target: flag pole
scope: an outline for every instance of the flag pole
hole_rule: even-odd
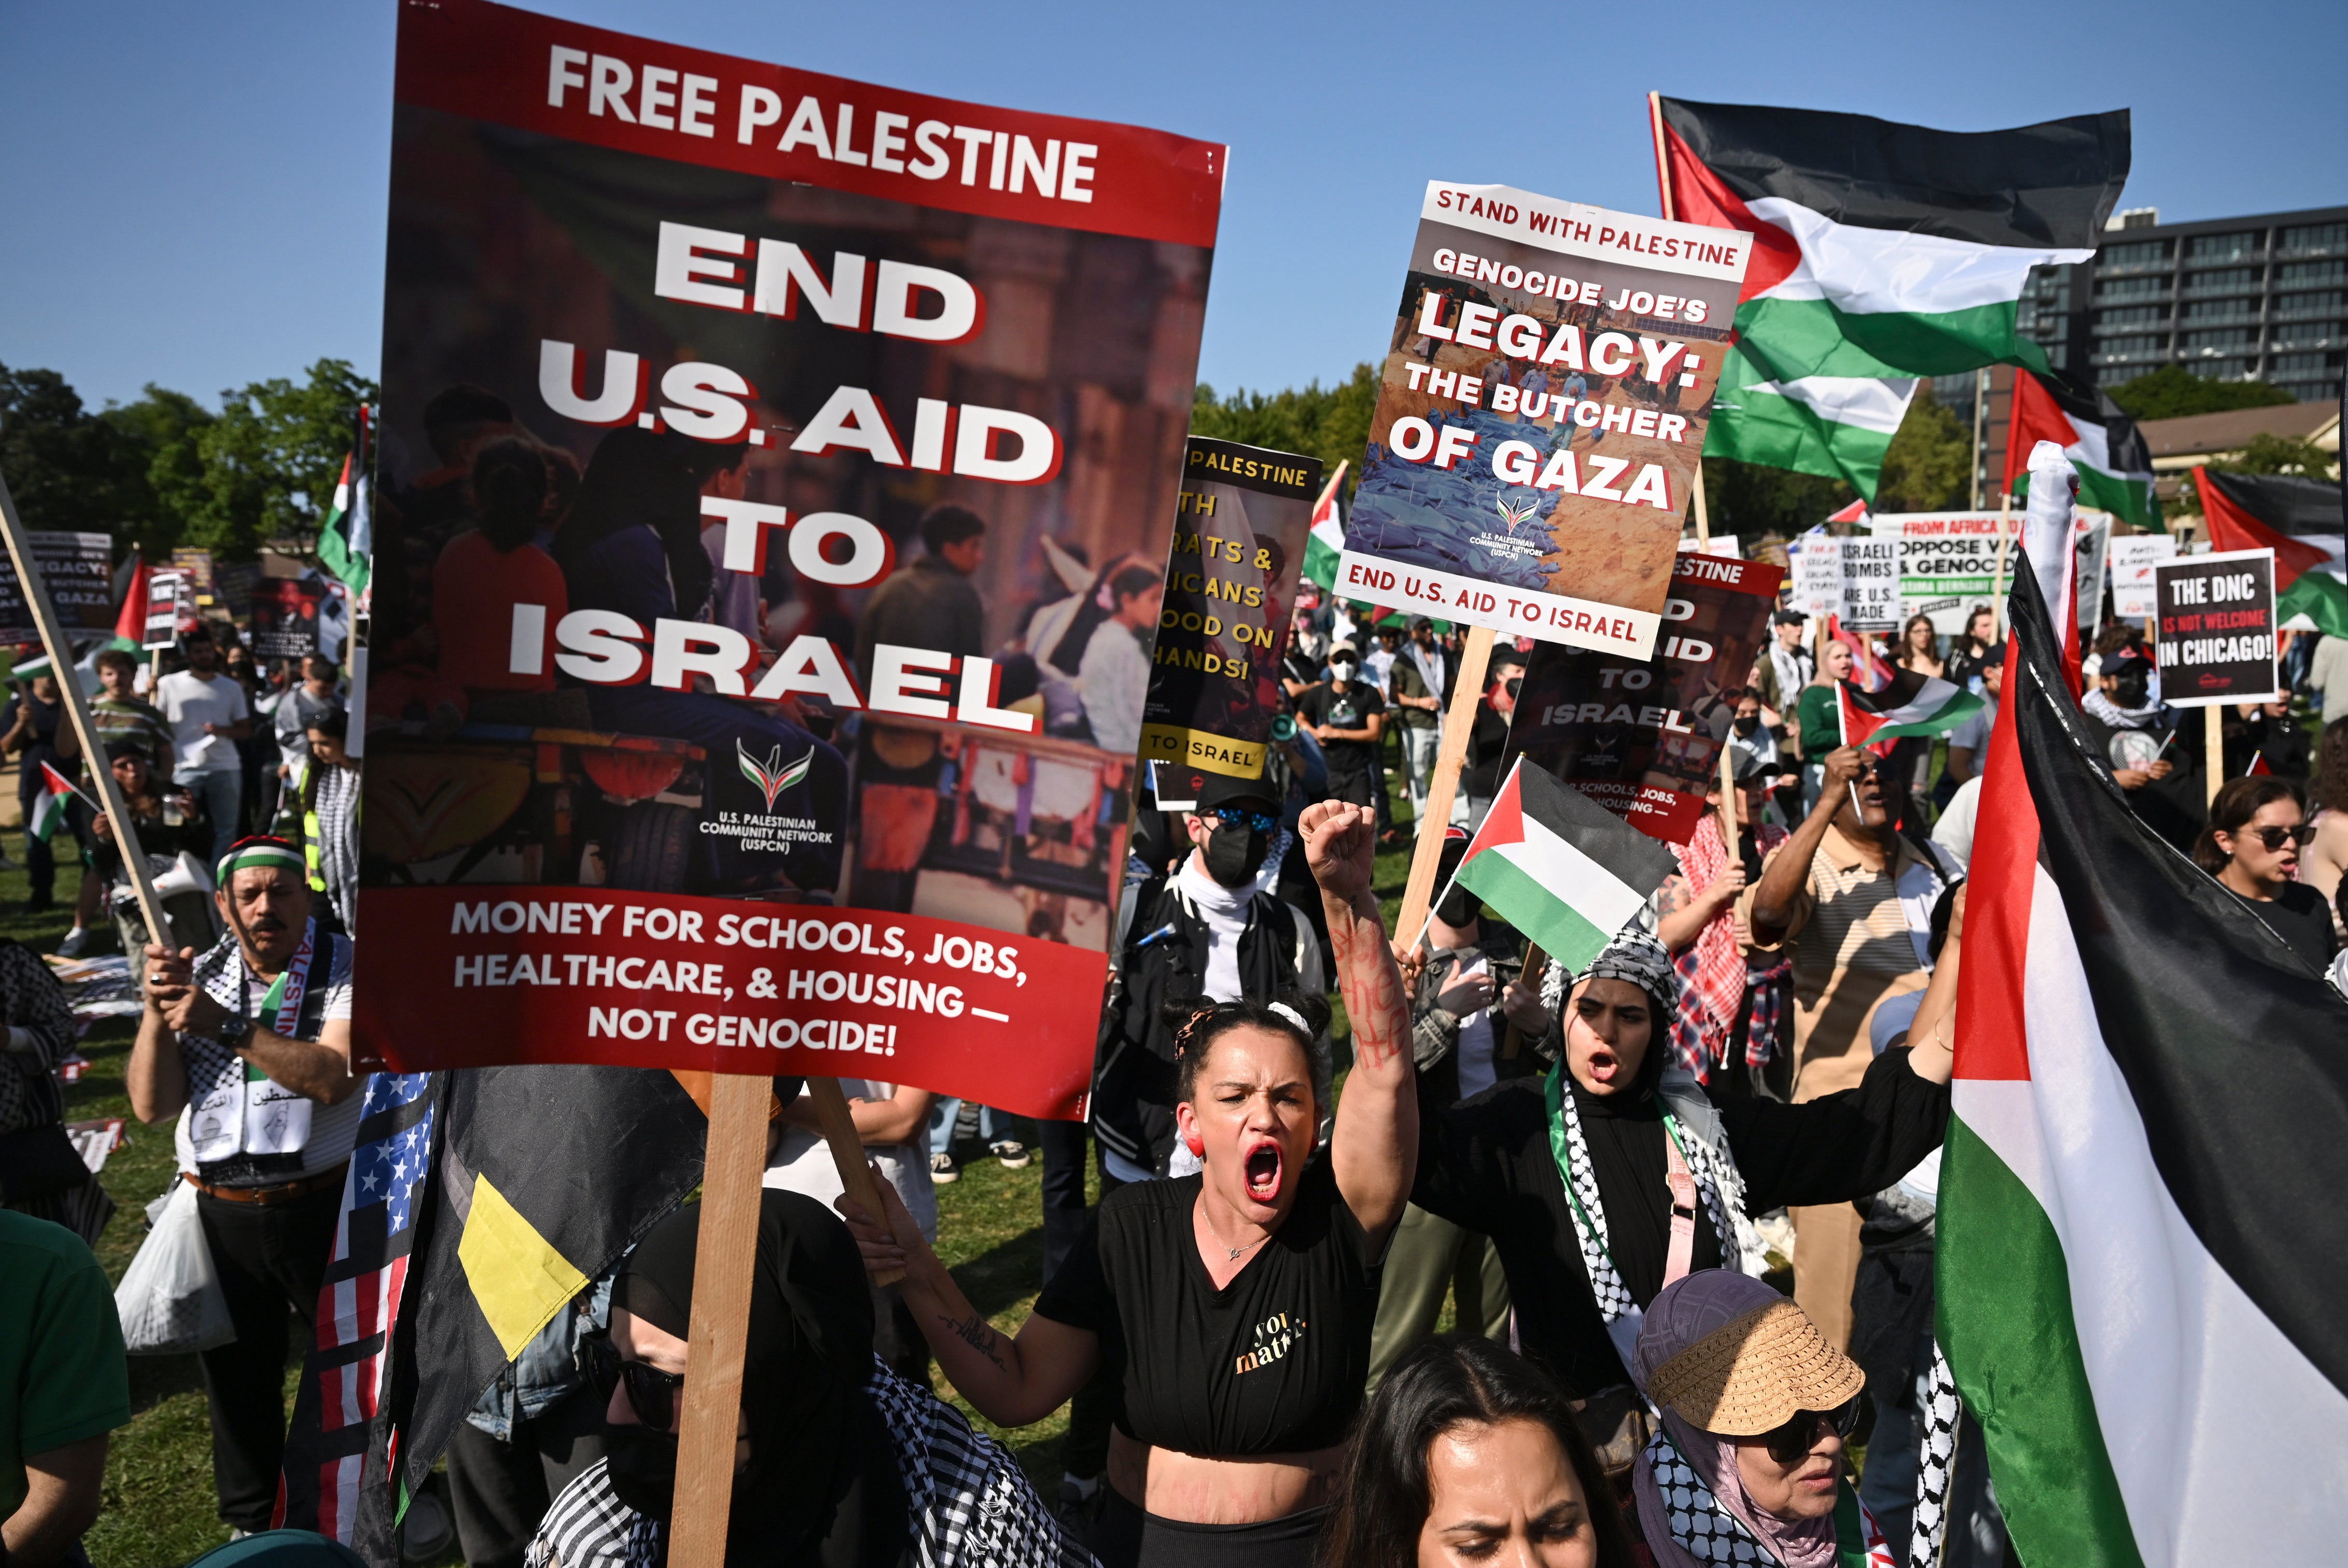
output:
[[[735,1461],[772,1084],[770,1077],[720,1072],[711,1085],[708,1133],[681,1418],[669,1560],[674,1568],[724,1568],[735,1473]]]
[[[1676,221],[1675,203],[1669,170],[1663,126],[1661,116],[1659,92],[1651,90],[1648,95],[1651,117],[1651,127],[1656,160],[1662,215],[1666,221]]]
[[[1413,860],[1395,929],[1397,933],[1418,929],[1429,909],[1444,838],[1493,645],[1494,634],[1490,627],[1469,626],[1443,723],[1439,749],[1426,793],[1425,811],[1416,823]]]
[[[2219,704],[2202,708],[2205,720],[2205,769],[2208,776],[2206,785],[2207,806],[2213,808],[2225,775],[2223,749],[2222,717],[2227,704]]]
[[[124,870],[129,876],[153,941],[169,948],[172,935],[118,786],[108,764],[62,629],[5,477],[0,477],[0,530],[52,668],[53,676],[98,791]]]

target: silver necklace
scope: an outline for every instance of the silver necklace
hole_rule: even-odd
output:
[[[1227,1253],[1227,1261],[1238,1261],[1243,1253],[1269,1240],[1270,1231],[1241,1246],[1234,1247],[1226,1243],[1213,1224],[1211,1218],[1206,1217],[1202,1209],[1200,1217],[1205,1218],[1210,1233],[1219,1244],[1225,1247]]]

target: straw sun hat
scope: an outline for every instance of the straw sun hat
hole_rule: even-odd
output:
[[[1653,1370],[1647,1383],[1648,1396],[1697,1429],[1722,1436],[1745,1437],[1766,1434],[1791,1419],[1798,1410],[1831,1411],[1858,1395],[1866,1380],[1861,1368],[1831,1345],[1795,1303],[1780,1296],[1767,1305],[1736,1317],[1669,1357]]]

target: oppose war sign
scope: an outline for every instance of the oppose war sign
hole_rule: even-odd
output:
[[[1369,447],[1339,562],[1339,594],[1518,634],[1643,658],[1653,649],[1719,367],[1751,247],[1750,234],[1601,210],[1496,186],[1469,187],[1430,181],[1384,367]]]
[[[1223,177],[1223,148],[1144,129],[960,103],[639,39],[470,0],[402,7],[396,98],[375,570],[356,1035],[363,1057],[407,1068],[539,1060],[887,1078],[1046,1117],[1078,1115],[1090,1064]]]

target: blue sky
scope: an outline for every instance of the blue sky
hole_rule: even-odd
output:
[[[2135,109],[2135,166],[2125,200],[2178,221],[2348,203],[2348,6],[2333,0],[2117,4],[1482,5],[773,4],[742,0],[541,0],[537,9],[617,29],[964,99],[1139,123],[1230,143],[1233,150],[1200,375],[1221,389],[1339,378],[1378,346],[1426,179],[1504,183],[1600,205],[1652,212],[1656,195],[1643,94],[1856,110],[1955,129],[1985,129],[2123,105]],[[60,369],[94,405],[155,381],[201,397],[331,356],[377,366],[394,0],[211,0],[202,5],[8,0],[0,18],[0,363]]]

